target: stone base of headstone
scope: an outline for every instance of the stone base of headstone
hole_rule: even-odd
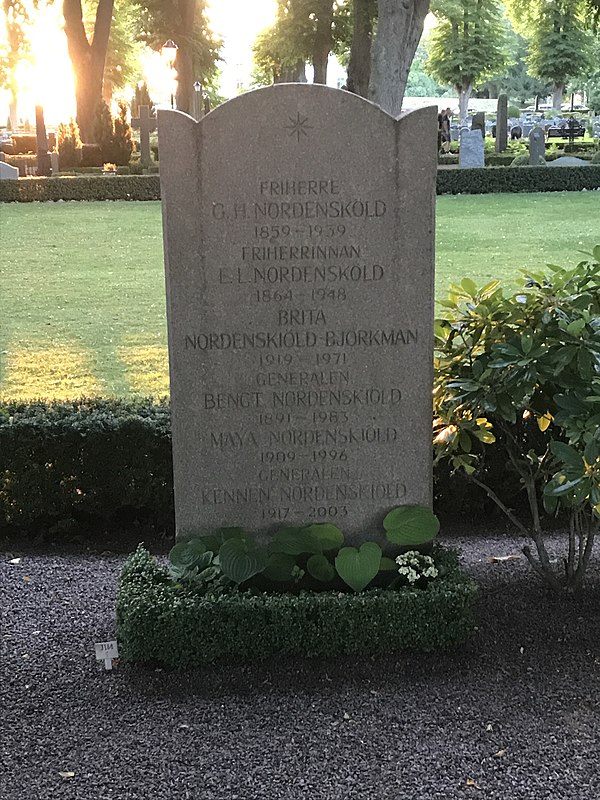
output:
[[[4,162],[0,162],[0,180],[18,180],[19,176],[19,172],[18,168],[12,166]]]

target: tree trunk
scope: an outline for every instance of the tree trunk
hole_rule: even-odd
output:
[[[472,85],[468,85],[466,86],[457,86],[459,105],[459,118],[461,126],[467,125],[468,106],[472,91]]]
[[[353,32],[348,70],[347,85],[348,90],[364,97],[368,96],[369,83],[371,67],[371,46],[373,21],[370,12],[371,0],[354,0],[353,19]]]
[[[11,92],[9,104],[9,112],[10,126],[12,131],[16,132],[18,128],[18,106],[17,97],[15,93]]]
[[[174,66],[177,74],[176,105],[177,109],[190,114],[194,80],[192,41],[195,23],[196,9],[197,5],[196,0],[179,0],[179,6],[181,21],[181,27],[176,31],[178,48],[177,54]]]
[[[563,84],[555,84],[553,88],[552,103],[553,101],[553,111],[560,114],[565,85]]]
[[[378,23],[373,48],[369,97],[391,115],[396,116],[400,114],[409,72],[423,29],[424,20],[429,8],[429,0],[378,0]]]
[[[328,58],[333,45],[332,36],[333,12],[333,4],[332,0],[321,0],[316,11],[317,16],[315,36],[313,47],[312,60],[314,71],[313,83],[318,84],[326,84],[327,80],[327,72]]]
[[[71,60],[75,77],[76,116],[82,142],[92,142],[95,110],[102,97],[103,76],[113,11],[114,0],[98,0],[92,43],[89,43],[85,32],[81,0],[63,0],[63,11],[69,56]]]

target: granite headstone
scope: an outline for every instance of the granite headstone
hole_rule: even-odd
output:
[[[18,180],[19,176],[19,169],[0,160],[0,180]]]
[[[431,418],[435,179],[436,175],[436,108],[425,108],[395,119],[358,95],[317,85],[278,85],[239,96],[197,121],[179,111],[159,110],[160,171],[167,284],[176,529],[179,537],[237,525],[264,535],[275,527],[321,522],[336,523],[355,541],[369,535],[395,505],[432,504]]]
[[[482,133],[480,129],[470,130],[464,127],[460,132],[459,165],[462,168],[477,168],[484,167],[485,163],[484,158],[484,145]]]
[[[529,135],[529,163],[532,165],[540,165],[540,159],[545,159],[545,133],[542,127],[536,126]]]
[[[506,94],[501,94],[498,99],[497,106],[496,133],[495,148],[496,152],[503,152],[507,149],[508,139],[508,99]]]

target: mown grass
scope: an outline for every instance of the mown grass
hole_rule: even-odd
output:
[[[83,395],[162,395],[168,392],[168,371],[160,207],[158,203],[72,203],[0,204],[0,397],[25,399],[77,397]],[[577,250],[589,250],[600,241],[600,198],[597,193],[538,194],[438,197],[437,214],[437,297],[445,295],[449,285],[467,275],[479,283],[496,277],[510,285],[518,279],[520,269],[538,269],[548,262],[573,263],[578,257]]]

